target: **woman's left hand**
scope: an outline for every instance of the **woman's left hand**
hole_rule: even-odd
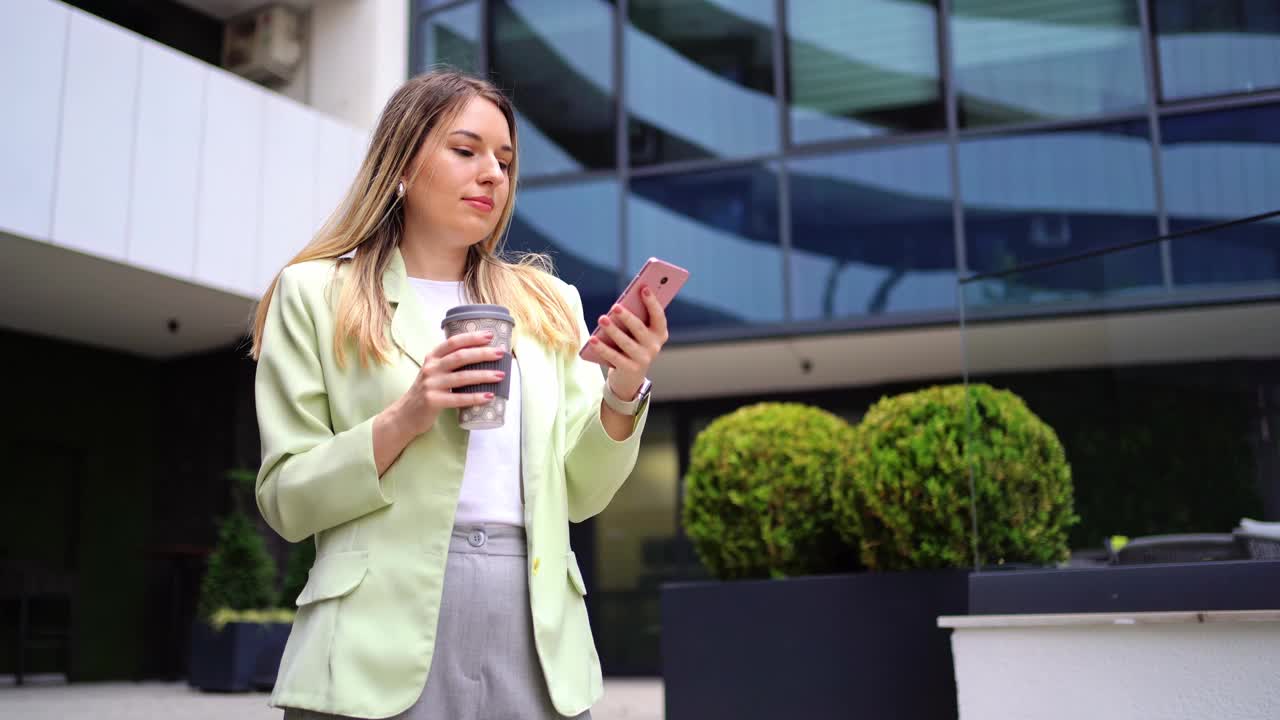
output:
[[[638,393],[648,373],[649,369],[668,339],[668,330],[664,309],[648,286],[641,289],[641,296],[649,315],[648,326],[634,314],[619,305],[614,305],[608,316],[601,316],[598,321],[603,330],[618,346],[617,351],[595,337],[590,339],[600,357],[608,364],[608,386],[619,399],[630,400]]]

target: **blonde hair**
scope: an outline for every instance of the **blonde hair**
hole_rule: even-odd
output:
[[[335,271],[349,263],[349,280],[343,283],[338,302],[334,347],[339,366],[345,366],[345,343],[354,340],[362,367],[372,359],[385,365],[391,353],[387,332],[391,314],[381,281],[403,236],[404,208],[396,188],[402,178],[409,178],[409,165],[424,143],[431,143],[434,149],[443,143],[442,133],[474,97],[491,101],[506,117],[515,154],[509,168],[510,191],[493,234],[468,249],[463,282],[470,301],[507,306],[526,333],[555,350],[571,349],[579,339],[577,318],[558,287],[549,257],[532,253],[506,258],[502,247],[514,208],[518,167],[518,149],[514,111],[509,100],[493,84],[456,71],[434,71],[410,79],[393,94],[383,110],[365,158],[344,199],[315,237],[287,266],[318,259],[336,259]],[[251,355],[255,360],[260,356],[268,308],[279,279],[278,273],[258,304],[253,322]],[[353,258],[341,257],[355,250]]]

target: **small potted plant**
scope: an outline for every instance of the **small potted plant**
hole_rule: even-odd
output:
[[[292,611],[276,608],[276,568],[256,527],[248,514],[240,506],[239,493],[232,493],[237,499],[234,509],[220,523],[217,543],[202,582],[192,639],[189,684],[204,691],[236,692],[267,688],[273,684],[281,652],[293,618]],[[238,470],[228,474],[234,484],[252,486],[254,474],[250,471]]]

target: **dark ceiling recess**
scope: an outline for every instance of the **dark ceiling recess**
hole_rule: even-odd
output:
[[[171,0],[65,0],[68,4],[213,65],[220,65],[223,28],[222,21]]]

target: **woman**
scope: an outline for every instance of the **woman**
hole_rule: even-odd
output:
[[[260,304],[254,327],[257,408],[264,455],[256,486],[258,505],[270,526],[292,543],[314,537],[318,555],[303,592],[271,701],[291,718],[327,717],[442,719],[586,717],[604,687],[587,617],[581,573],[569,544],[568,525],[603,511],[634,465],[648,404],[647,370],[667,338],[664,311],[648,294],[649,325],[619,307],[598,321],[619,344],[617,352],[599,342],[608,373],[576,356],[587,334],[577,290],[550,275],[545,259],[535,256],[508,263],[498,253],[513,210],[518,161],[514,113],[508,101],[492,84],[444,71],[417,77],[398,89],[384,109],[365,159],[345,202],[315,240],[283,270]],[[474,302],[505,305],[516,319],[510,399],[503,428],[468,432],[458,428],[457,409],[485,403],[488,395],[450,393],[452,388],[500,380],[499,372],[458,368],[501,356],[479,332],[444,338],[440,321],[449,306]]]

